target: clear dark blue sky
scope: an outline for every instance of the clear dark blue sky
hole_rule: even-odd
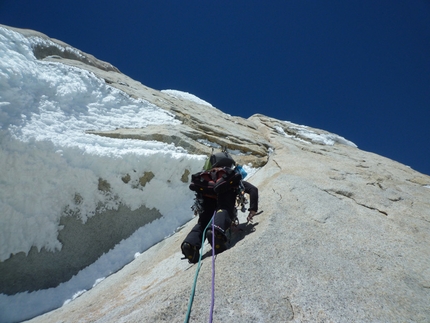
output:
[[[63,41],[114,65],[127,75],[154,89],[176,89],[194,94],[227,113],[244,117],[257,113],[334,132],[357,144],[360,149],[377,153],[405,164],[425,174],[430,174],[430,0],[361,0],[311,1],[303,0],[239,1],[156,0],[150,1],[70,0],[0,0],[0,24],[36,30]]]

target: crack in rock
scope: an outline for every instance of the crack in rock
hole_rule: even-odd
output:
[[[388,213],[386,211],[380,210],[377,208],[373,207],[363,204],[359,203],[353,199],[358,205],[365,207],[372,210],[378,211],[380,213],[386,215],[384,216],[388,216]]]
[[[329,194],[338,198],[339,198],[338,194],[339,195],[346,197],[354,201],[356,204],[364,207],[378,212],[385,215],[386,216],[388,216],[388,213],[375,207],[370,206],[359,202],[353,198],[353,194],[354,193],[343,190],[322,190]]]
[[[282,170],[282,168],[274,158],[273,160],[276,165],[277,165],[280,170]]]
[[[287,321],[293,321],[295,316],[294,309],[289,298],[290,297],[287,297],[285,298],[286,302],[287,310],[291,313],[290,317],[287,318]]]
[[[273,192],[279,196],[279,200],[277,201],[281,201],[282,199],[282,195],[280,193],[276,192],[276,190],[272,188]]]

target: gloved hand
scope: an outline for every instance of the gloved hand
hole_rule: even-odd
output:
[[[251,223],[252,223],[252,220],[256,213],[256,211],[252,210],[249,212],[248,218],[247,216],[247,221]]]

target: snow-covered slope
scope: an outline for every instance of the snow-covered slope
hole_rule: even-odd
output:
[[[83,274],[85,278],[76,277],[64,286],[60,298],[57,291],[51,297],[41,296],[37,293],[11,296],[17,299],[26,299],[26,310],[21,309],[22,303],[10,301],[6,295],[1,295],[0,321],[6,321],[7,313],[12,310],[17,319],[28,317],[60,305],[77,291],[90,288],[97,279],[117,270],[132,259],[136,252],[142,251],[171,233],[178,227],[191,218],[190,210],[182,206],[191,204],[192,195],[181,178],[185,172],[194,172],[200,170],[204,156],[188,154],[184,149],[163,142],[108,138],[86,133],[87,130],[105,131],[120,128],[141,128],[151,125],[174,125],[180,123],[173,115],[142,99],[135,99],[110,86],[90,72],[59,63],[39,61],[34,57],[32,48],[41,39],[37,38],[26,38],[16,32],[0,27],[0,141],[0,166],[2,170],[0,184],[0,260],[4,263],[11,255],[21,253],[28,254],[32,247],[51,252],[62,250],[62,244],[58,239],[61,217],[68,215],[77,217],[84,223],[95,214],[125,206],[132,211],[144,206],[149,209],[157,209],[163,217],[140,229],[127,242],[123,241],[115,250],[99,259],[91,273]],[[146,171],[154,178],[145,183],[141,180]],[[110,184],[107,189],[100,188],[100,180]],[[18,304],[19,310],[10,308],[11,303]],[[32,306],[32,298],[38,304]]]

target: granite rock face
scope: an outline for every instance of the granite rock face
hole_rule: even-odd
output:
[[[389,159],[359,149],[345,139],[322,130],[306,127],[260,115],[254,115],[247,119],[228,115],[217,109],[179,98],[147,87],[125,76],[113,67],[103,68],[107,63],[61,56],[61,50],[47,56],[46,49],[42,59],[59,61],[89,70],[113,86],[136,98],[143,98],[172,113],[183,124],[168,128],[122,129],[96,134],[105,136],[159,140],[182,146],[191,153],[208,154],[213,145],[239,151],[238,161],[260,168],[249,181],[259,188],[261,213],[252,224],[244,221],[245,215],[241,215],[240,231],[231,234],[230,249],[216,257],[214,322],[430,322],[430,177]],[[38,322],[183,322],[196,269],[180,259],[179,244],[197,220],[192,220],[180,231],[150,249],[124,268],[66,306],[31,320]],[[211,295],[211,257],[204,259],[200,272],[190,322],[200,322],[208,320]],[[82,57],[91,57],[83,52]]]
[[[232,234],[230,249],[216,257],[214,322],[428,322],[430,317],[430,252],[428,245],[430,234],[430,213],[428,181],[429,177],[389,159],[345,145],[323,146],[291,139],[269,129],[279,121],[261,116],[254,116],[250,118],[274,148],[267,163],[250,180],[260,190],[260,206],[264,211],[253,224],[247,224],[241,215],[240,232]],[[68,305],[30,321],[33,322],[82,322],[90,320],[98,322],[183,322],[196,268],[180,261],[179,244],[194,224],[194,219],[178,233],[153,247],[123,269]],[[206,257],[200,271],[190,322],[201,322],[208,320],[211,297],[211,259]]]

